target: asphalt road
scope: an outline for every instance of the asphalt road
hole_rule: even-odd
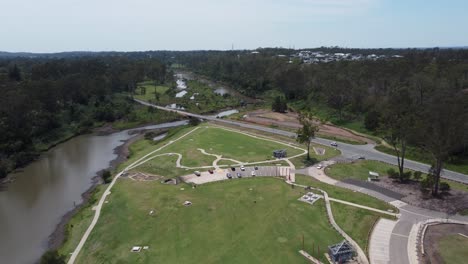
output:
[[[394,165],[398,164],[396,156],[394,156],[374,150],[375,145],[371,144],[363,145],[353,145],[339,142],[337,148],[341,151],[343,156],[347,158],[351,158],[359,156],[364,156],[366,159],[380,161]],[[201,119],[215,121],[232,125],[271,133],[289,137],[296,137],[296,133],[257,125],[224,119],[219,119],[214,116],[208,116],[190,113],[185,111],[172,109],[155,105],[138,99],[133,99],[137,102],[144,105],[154,107],[161,110],[175,112],[185,116],[196,117]],[[444,178],[468,184],[468,175],[448,170],[443,170],[441,176]],[[427,173],[431,166],[426,164],[406,159],[405,159],[405,168],[422,172]],[[316,138],[311,141],[319,144],[328,145],[334,141],[321,138]]]

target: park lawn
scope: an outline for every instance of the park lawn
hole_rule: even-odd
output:
[[[373,171],[378,173],[382,176],[387,175],[387,170],[391,168],[398,172],[398,167],[396,166],[377,161],[365,160],[355,162],[351,163],[344,163],[334,164],[324,169],[327,175],[338,180],[350,179],[367,180],[369,171]],[[449,184],[452,189],[463,191],[468,191],[468,185],[444,179],[441,179],[441,182],[445,182]],[[427,174],[423,174],[421,178],[427,177]]]
[[[387,164],[382,162],[369,160],[362,160],[357,162],[349,163],[340,163],[334,164],[324,169],[327,175],[338,180],[350,179],[367,180],[369,175],[369,171],[377,172],[382,176],[387,175],[387,170],[391,168],[395,169],[397,172],[397,167],[392,165]]]
[[[180,168],[176,168],[176,162],[179,156],[175,155],[169,156],[160,156],[153,159],[131,170],[132,171],[138,171],[145,172],[150,174],[162,176],[165,178],[170,178],[174,177],[181,176],[193,173],[195,170]],[[181,162],[183,165],[183,158]],[[205,156],[209,158],[211,156]],[[203,169],[206,170],[208,169]]]
[[[168,86],[160,85],[155,85],[153,81],[146,81],[137,84],[137,88],[135,90],[135,94],[134,96],[135,98],[147,101],[156,99],[155,92],[159,93],[160,99],[165,96],[165,94],[169,88]]]
[[[392,220],[396,220],[395,217],[351,206],[335,202],[332,202],[331,205],[333,213],[335,220],[340,227],[357,242],[362,249],[368,252],[368,245],[370,233],[374,225],[380,217],[387,218]]]
[[[328,193],[329,197],[355,203],[374,208],[387,211],[391,209],[393,213],[397,213],[398,209],[390,204],[373,197],[369,195],[357,192],[343,188],[323,183],[309,176],[298,174],[296,174],[296,183],[303,185],[315,187],[323,190]]]
[[[333,157],[340,155],[341,153],[339,150],[331,147],[313,143],[311,143],[310,150],[310,156],[311,160],[307,161],[307,155],[300,156],[289,160],[296,166],[297,170],[298,169],[307,167],[324,160],[327,160]],[[313,148],[313,147],[326,149],[325,150],[325,154],[324,155],[320,155],[316,154]],[[301,145],[305,150],[308,146],[302,145]],[[287,154],[291,157],[292,155]]]
[[[457,234],[449,235],[442,238],[438,243],[439,247],[438,251],[445,263],[466,263],[468,256],[468,239]]]
[[[301,154],[303,151],[275,142],[253,137],[233,131],[207,125],[200,125],[198,129],[189,135],[169,146],[162,151],[167,152],[174,152],[182,154],[183,158],[181,163],[185,166],[208,166],[212,163],[207,164],[206,159],[214,160],[215,157],[202,154],[198,149],[204,149],[207,153],[221,155],[225,158],[235,159],[244,162],[255,162],[273,159],[272,154],[273,150],[280,149],[286,149],[289,156]]]
[[[119,180],[114,187],[108,199],[109,203],[105,204],[100,219],[77,259],[77,263],[308,263],[297,251],[302,248],[302,235],[305,239],[305,247],[318,246],[323,249],[344,239],[328,224],[323,199],[312,206],[297,200],[300,195],[300,188],[292,189],[282,181],[274,178],[247,178],[240,180],[219,182],[201,185],[193,189],[184,184],[176,186],[162,184],[157,181],[149,182],[138,182],[125,179]],[[137,253],[130,253],[131,246],[149,246],[148,250]],[[186,207],[181,204],[186,200],[192,201],[192,206]],[[155,210],[155,216],[148,216],[149,210]],[[322,253],[320,259],[325,261]]]
[[[91,194],[89,199],[73,216],[68,222],[65,228],[65,236],[63,244],[59,247],[58,253],[68,258],[70,256],[69,254],[73,252],[81,239],[82,235],[83,235],[90,224],[95,213],[92,209],[98,202],[107,187],[106,185],[97,185]]]

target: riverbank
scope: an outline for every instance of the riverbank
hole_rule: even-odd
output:
[[[49,237],[47,250],[58,250],[69,238],[68,236],[70,231],[69,228],[73,228],[73,225],[69,226],[70,220],[78,213],[82,210],[88,209],[91,203],[96,200],[97,188],[102,183],[101,176],[106,169],[112,171],[116,169],[118,165],[126,161],[130,154],[129,146],[135,142],[143,138],[145,133],[150,131],[155,132],[159,135],[165,133],[169,130],[168,128],[154,129],[144,129],[144,127],[140,127],[130,131],[129,134],[133,134],[134,136],[126,140],[123,145],[115,147],[113,151],[117,156],[114,160],[110,161],[109,167],[96,173],[96,174],[92,179],[92,186],[82,194],[82,202],[66,213],[57,225],[53,233]],[[107,124],[95,130],[94,133],[103,136],[122,131],[114,129],[111,124]]]

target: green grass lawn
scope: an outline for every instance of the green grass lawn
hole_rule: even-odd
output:
[[[274,142],[256,138],[219,128],[210,126],[201,125],[198,130],[186,137],[165,148],[162,152],[175,152],[183,154],[182,165],[191,167],[196,166],[209,166],[215,158],[214,156],[208,156],[201,153],[198,148],[204,149],[208,153],[221,155],[225,158],[229,158],[245,162],[251,162],[269,160],[273,159],[272,154],[273,150],[278,149],[286,149],[289,156],[291,156],[302,153],[302,151]]]
[[[343,188],[326,184],[316,180],[310,176],[300,175],[302,174],[296,174],[296,183],[300,184],[314,187],[319,188],[327,192],[330,197],[350,202],[355,203],[374,208],[386,211],[390,209],[395,213],[399,212],[397,208],[385,202],[368,195],[350,190]]]
[[[305,155],[291,159],[290,160],[296,167],[297,169],[304,168],[321,161],[330,159],[331,158],[340,155],[341,153],[340,151],[334,148],[327,146],[312,143],[310,147],[310,156],[311,160],[308,161],[306,158],[307,156]],[[325,153],[324,155],[320,155],[316,154],[313,148],[314,147],[316,147],[325,149]],[[301,146],[305,149],[308,148],[305,146]],[[287,154],[290,156],[292,155]]]
[[[160,85],[155,85],[153,81],[148,81],[144,82],[138,83],[135,93],[134,97],[143,100],[147,101],[152,100],[156,100],[156,93],[160,94],[159,95],[160,100],[163,99],[167,99],[163,97],[165,96],[165,94],[169,88],[168,86]]]
[[[80,254],[77,263],[309,263],[297,252],[302,246],[301,236],[304,236],[306,247],[318,246],[323,249],[342,240],[338,233],[332,229],[327,220],[323,200],[311,206],[296,199],[300,196],[300,189],[293,189],[276,178],[251,178],[234,181],[230,181],[201,185],[194,189],[184,185],[174,186],[164,185],[158,182],[137,182],[129,180],[119,180],[109,196],[109,203],[105,204],[99,221]],[[137,253],[130,253],[131,246],[149,246],[148,250]],[[186,207],[181,204],[186,200],[193,202],[192,206]],[[156,210],[156,216],[147,215],[150,210]],[[179,187],[186,187],[183,192]],[[325,261],[322,253],[321,260]]]
[[[397,166],[391,165],[382,162],[376,161],[366,160],[362,160],[352,163],[343,163],[335,164],[324,169],[327,175],[338,180],[350,179],[367,180],[369,171],[373,171],[378,173],[382,176],[386,176],[388,169],[392,168],[396,171],[398,171]],[[441,182],[446,182],[454,189],[468,192],[468,185],[448,180],[442,179]],[[423,178],[427,176],[426,174],[421,175]]]
[[[439,241],[439,252],[445,263],[449,264],[454,263],[466,263],[468,256],[468,239],[457,234],[452,235],[448,235],[443,238]]]
[[[381,214],[367,210],[342,204],[335,202],[331,202],[332,209],[335,220],[340,227],[349,235],[356,241],[363,250],[368,251],[368,243],[369,235],[373,227],[375,222],[381,217],[390,219],[395,220],[395,218],[384,214]]]
[[[174,177],[181,176],[193,173],[195,170],[186,169],[180,168],[176,168],[176,161],[178,158],[178,156],[175,155],[171,156],[163,156],[157,157],[139,166],[131,171],[139,171],[148,173],[161,176],[165,178],[170,178]]]

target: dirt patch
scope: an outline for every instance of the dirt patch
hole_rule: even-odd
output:
[[[297,129],[301,127],[301,126],[298,120],[298,114],[294,112],[283,113],[279,113],[264,109],[260,109],[258,110],[252,111],[245,114],[244,121],[257,124],[268,126],[279,126],[288,128],[293,129]],[[321,133],[330,136],[336,136],[336,137],[350,140],[355,141],[364,142],[372,144],[376,142],[368,138],[361,136],[355,134],[345,129],[337,127],[333,125],[329,124],[321,124],[319,133]]]
[[[382,187],[401,194],[405,196],[401,200],[407,203],[415,206],[433,210],[450,214],[455,214],[455,213],[468,208],[468,193],[466,192],[452,189],[449,194],[434,199],[432,196],[423,195],[420,189],[420,182],[413,181],[403,184],[395,181],[385,176],[381,177],[379,182],[375,182],[375,184]]]
[[[422,257],[423,263],[429,264],[444,263],[444,262],[439,252],[439,247],[438,242],[444,237],[450,235],[458,235],[459,233],[463,234],[468,235],[468,225],[454,224],[439,224],[428,226],[425,235],[424,240],[424,244],[425,256]]]

